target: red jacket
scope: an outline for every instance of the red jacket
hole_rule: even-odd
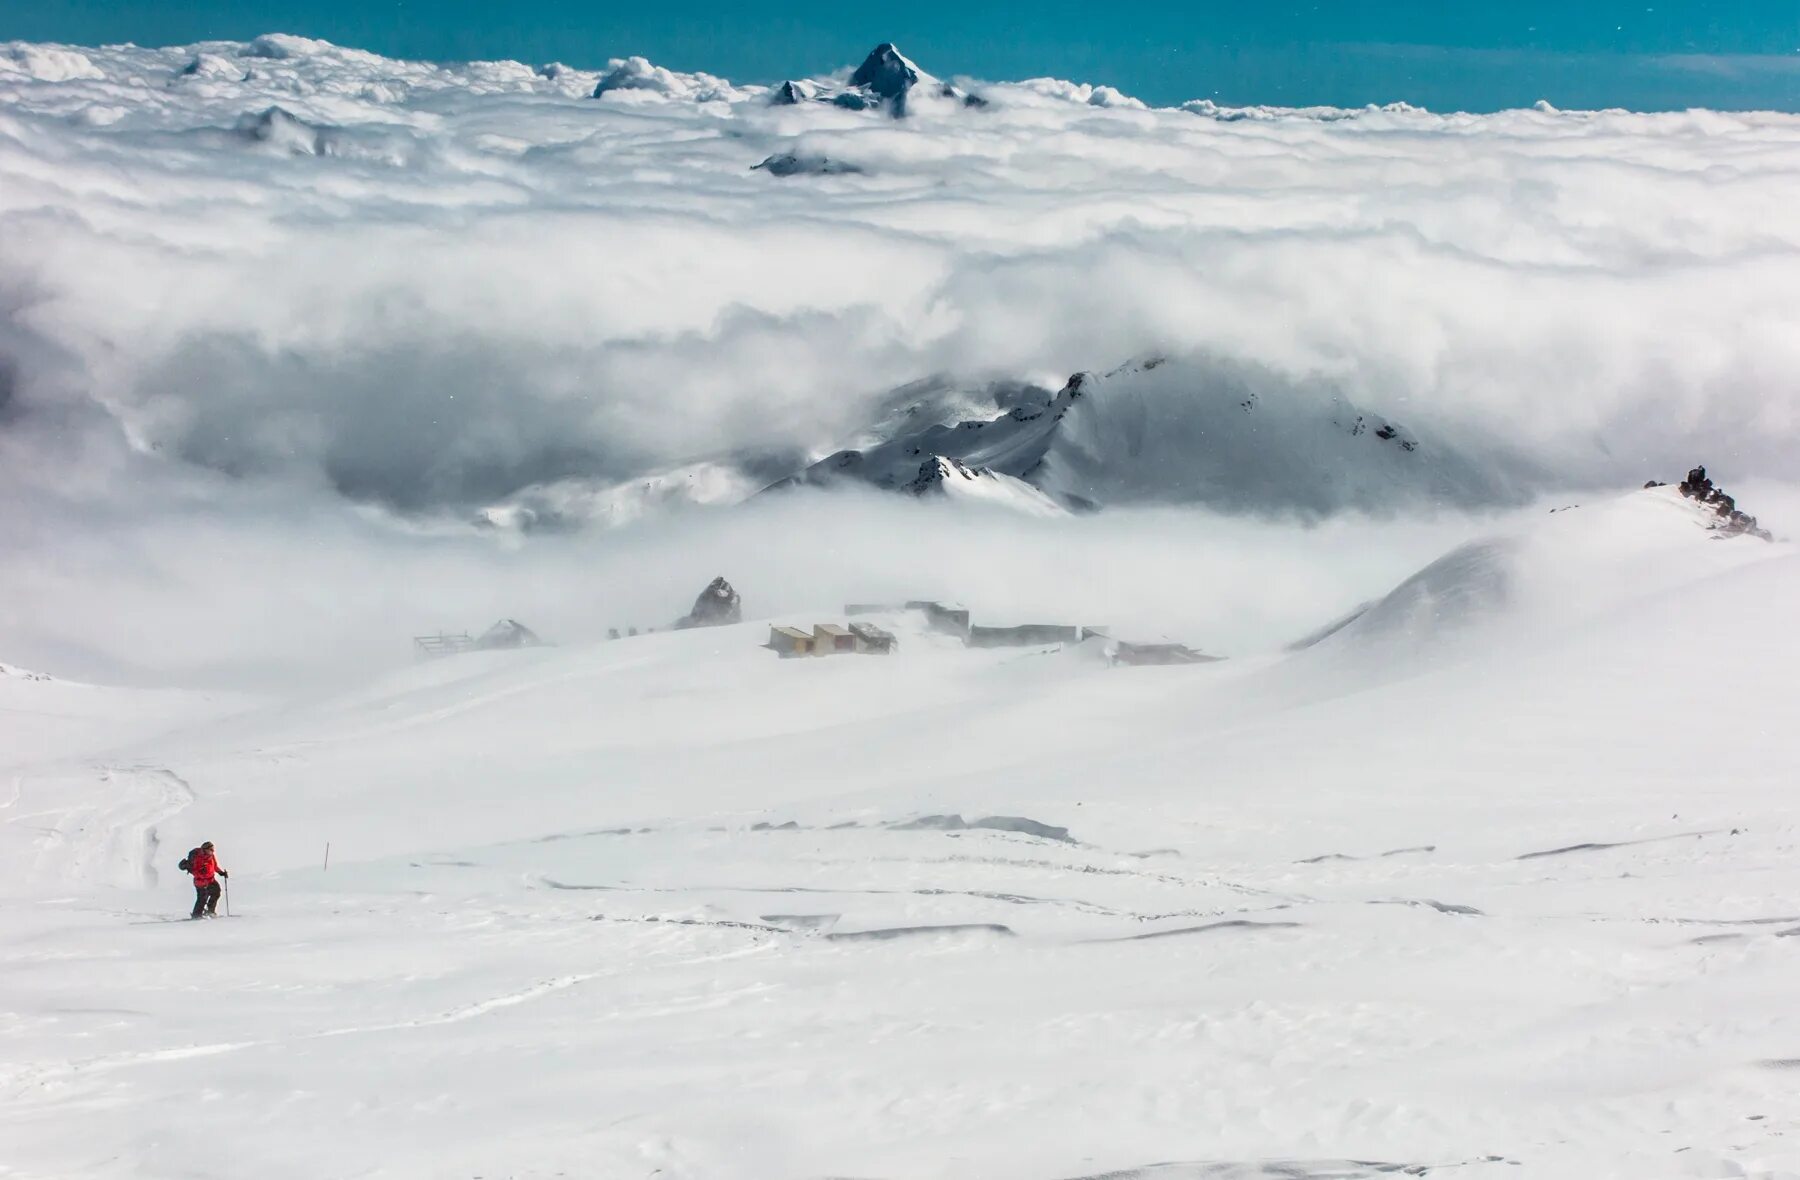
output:
[[[199,849],[189,859],[188,870],[193,877],[195,886],[203,888],[213,883],[219,870],[215,854],[211,850]]]

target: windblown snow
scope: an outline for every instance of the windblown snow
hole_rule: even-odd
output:
[[[1150,107],[1102,82],[939,75],[890,44],[807,78],[736,81],[624,54],[608,63],[408,63],[292,34],[175,48],[0,44],[0,1177],[590,1177],[1077,1180],[1800,1177],[1797,637],[1800,420],[1800,117],[1735,113]],[[208,839],[229,871],[228,918],[189,922],[184,853]]]
[[[1325,642],[1292,655],[1174,668],[1107,668],[1080,649],[968,649],[904,612],[886,616],[898,654],[780,661],[759,646],[767,622],[445,659],[330,697],[241,709],[155,737],[118,740],[148,709],[132,696],[9,674],[4,722],[0,1003],[9,1024],[0,1088],[10,1170],[28,1176],[996,1176],[1794,1176],[1796,1017],[1795,731],[1788,718],[1800,569],[1790,546],[1709,533],[1703,508],[1659,488],[1548,515],[1432,563]],[[233,918],[188,924],[177,857],[209,837],[231,870]],[[82,743],[35,751],[17,743],[48,713],[88,726]]]

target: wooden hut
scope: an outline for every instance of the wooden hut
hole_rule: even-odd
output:
[[[827,655],[856,652],[856,638],[846,627],[835,624],[819,624],[813,629],[813,655]]]
[[[811,655],[813,650],[813,636],[804,630],[798,628],[785,626],[773,626],[766,646],[775,651],[784,658]]]

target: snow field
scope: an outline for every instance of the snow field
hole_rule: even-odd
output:
[[[107,863],[120,829],[105,800],[155,797],[156,772],[106,776],[80,757],[16,764],[6,834],[0,1107],[10,1176],[901,1176],[905,1177],[1282,1176],[1800,1176],[1792,994],[1800,949],[1788,616],[1800,569],[1787,546],[1711,539],[1683,504],[1653,491],[1551,517],[1492,551],[1500,591],[1466,596],[1468,563],[1437,563],[1331,639],[1303,652],[1192,668],[1109,669],[1069,651],[968,651],[899,618],[900,655],[786,662],[756,648],[764,624],[436,662],[328,700],[273,705],[134,745],[135,762],[188,782],[193,798],[157,817],[161,879],[54,870]],[[212,837],[233,875],[235,918],[188,924],[176,849]],[[1069,836],[931,822],[1022,816]],[[1576,576],[1590,593],[1533,597],[1532,588]]]

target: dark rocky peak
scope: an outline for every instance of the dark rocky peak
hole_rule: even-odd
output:
[[[922,78],[922,72],[891,43],[883,43],[875,48],[851,76],[849,86],[863,88],[882,98],[899,101]]]
[[[676,629],[686,629],[734,624],[742,622],[742,609],[739,595],[724,577],[720,576],[714,579],[699,595],[691,612],[675,623]]]
[[[773,91],[770,97],[770,105],[785,106],[793,106],[809,101],[817,97],[816,87],[807,82],[790,80],[784,82]]]

